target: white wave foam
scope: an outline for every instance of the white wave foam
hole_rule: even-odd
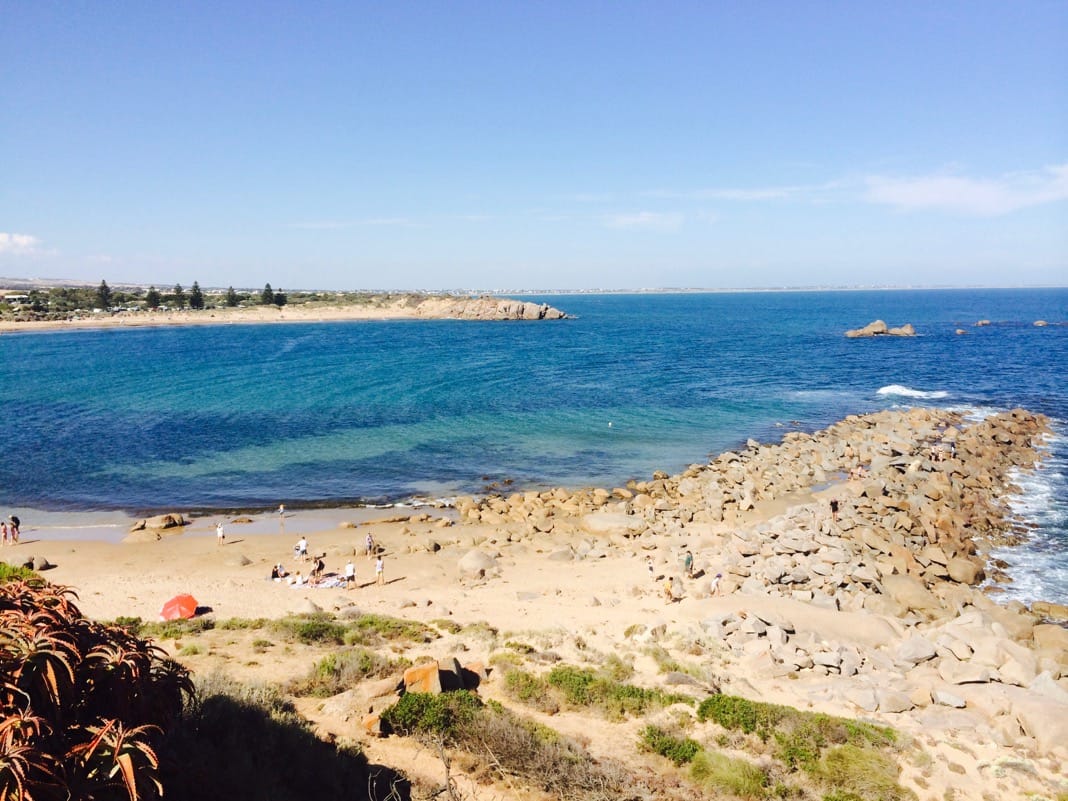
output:
[[[1068,461],[1061,449],[1050,445],[1063,445],[1063,437],[1058,433],[1047,438],[1045,459],[1034,471],[1012,470],[1009,479],[1021,490],[1007,498],[1011,511],[1033,527],[1026,541],[1020,545],[993,549],[991,556],[1009,563],[1008,571],[1014,581],[1004,587],[1004,598],[1024,601],[1045,600],[1063,603],[1068,595],[1068,555],[1064,552],[1068,528]]]
[[[925,391],[913,389],[909,387],[894,384],[882,387],[878,390],[876,394],[881,395],[890,395],[914,398],[931,399],[945,398],[949,396],[949,392],[940,390],[936,391]]]

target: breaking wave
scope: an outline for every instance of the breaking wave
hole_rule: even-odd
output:
[[[913,389],[902,385],[894,385],[881,387],[876,394],[885,396],[887,395],[925,399],[937,399],[949,397],[949,392],[940,390],[936,391],[925,391]]]

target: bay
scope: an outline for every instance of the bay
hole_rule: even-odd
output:
[[[775,441],[786,431],[819,429],[847,415],[895,406],[925,404],[967,409],[979,414],[1019,406],[1052,416],[1058,433],[1041,475],[1026,477],[1018,508],[1039,526],[1032,549],[1016,555],[1026,566],[1021,592],[1065,595],[1066,421],[1068,417],[1068,289],[936,290],[567,295],[541,298],[575,316],[567,321],[528,323],[413,321],[198,326],[1,335],[0,504],[65,512],[250,509],[394,502],[503,489],[620,485],[660,470],[672,472],[753,439]],[[917,327],[915,338],[846,339],[842,332],[878,319]]]

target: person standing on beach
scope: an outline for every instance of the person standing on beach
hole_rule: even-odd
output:
[[[344,576],[346,584],[346,589],[350,589],[355,585],[356,577],[355,567],[351,557],[347,562],[344,569]]]
[[[375,550],[375,542],[372,535],[369,531],[366,536],[365,545],[366,558],[370,559],[373,554]]]
[[[376,561],[375,567],[376,577],[376,584],[380,585],[384,585],[384,562],[383,558],[380,554]]]
[[[20,529],[20,520],[17,515],[11,514],[9,517],[10,524],[9,528],[10,530],[9,534],[11,543],[16,545],[19,541]]]
[[[0,521],[0,535],[2,535],[2,540],[0,543],[5,546],[8,544],[8,539],[9,535],[8,526],[6,521]]]
[[[225,535],[223,523],[219,521],[216,526],[217,544],[221,546],[225,541]]]

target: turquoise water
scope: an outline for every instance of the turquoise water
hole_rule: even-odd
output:
[[[532,323],[437,321],[360,322],[56,332],[0,336],[2,436],[6,457],[0,461],[0,503],[47,510],[199,510],[390,502],[479,491],[493,483],[516,487],[618,485],[660,469],[673,472],[753,437],[772,441],[791,428],[816,429],[850,414],[898,405],[922,403],[988,410],[1022,406],[1054,416],[1061,431],[1068,416],[1068,289],[552,296],[545,299],[577,317],[568,321]],[[1060,440],[1041,480],[1049,501],[1028,513],[1045,516],[1045,530],[1064,533],[1064,440]],[[876,319],[916,325],[917,338],[847,340],[842,331]]]

